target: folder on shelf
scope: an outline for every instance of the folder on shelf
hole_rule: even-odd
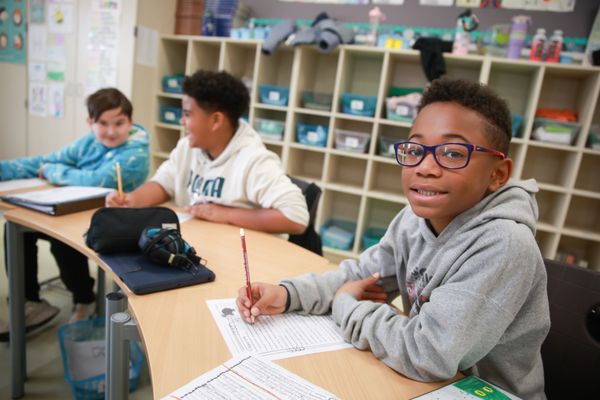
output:
[[[106,195],[114,190],[106,188],[75,186],[67,186],[65,187],[59,187],[46,190],[36,191],[3,196],[1,198],[3,201],[51,215],[57,216],[95,208],[104,206]]]
[[[104,255],[100,255],[101,258],[131,291],[137,295],[141,295],[203,283],[212,282],[215,278],[215,274],[209,269],[201,265],[197,273],[193,273],[179,269],[162,266],[156,264],[147,259],[145,255],[140,252],[135,253],[127,253]]]

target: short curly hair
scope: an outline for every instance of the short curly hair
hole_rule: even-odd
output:
[[[200,107],[208,112],[221,112],[225,114],[233,126],[237,127],[239,118],[248,110],[250,100],[248,90],[242,81],[228,73],[224,71],[218,72],[199,70],[190,76],[186,76],[183,82],[183,93],[193,98]]]
[[[512,137],[512,128],[511,115],[506,101],[499,97],[495,92],[485,85],[464,80],[456,79],[441,78],[433,81],[430,86],[424,93],[418,107],[419,112],[428,105],[437,102],[453,102],[476,112],[484,119],[484,130],[490,142],[491,146],[507,155],[509,150],[510,141]]]

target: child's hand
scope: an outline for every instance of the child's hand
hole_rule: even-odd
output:
[[[240,313],[247,322],[253,323],[256,317],[260,315],[266,315],[279,314],[284,311],[287,300],[287,291],[283,286],[259,282],[255,282],[251,284],[254,303],[250,310],[251,302],[247,295],[245,286],[240,288],[238,294],[236,301]]]
[[[44,168],[46,167],[46,164],[42,164],[39,169],[38,171],[38,175],[39,179],[45,180]]]
[[[382,286],[378,285],[377,282],[380,278],[380,273],[374,273],[373,275],[361,280],[346,282],[336,293],[335,297],[339,296],[342,293],[348,293],[356,299],[359,300],[368,300],[380,303],[384,303],[388,297]]]
[[[134,199],[132,193],[125,193],[120,197],[118,192],[111,192],[106,196],[105,201],[105,207],[134,207]]]
[[[212,222],[223,223],[227,223],[226,216],[227,207],[222,206],[217,204],[209,203],[204,204],[196,204],[192,206],[186,208],[187,213],[188,212],[196,218]]]

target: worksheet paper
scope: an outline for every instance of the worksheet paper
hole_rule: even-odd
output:
[[[284,399],[289,400],[330,400],[337,399],[334,395],[269,361],[253,356],[246,356],[231,359],[220,366],[204,374],[167,396],[162,400],[182,399],[215,400],[237,400],[241,399],[264,400]]]
[[[353,347],[344,341],[338,327],[330,315],[303,315],[296,313],[288,313],[269,316],[259,316],[254,324],[247,323],[241,317],[234,299],[222,299],[218,300],[208,300],[207,304],[219,328],[230,351],[234,357],[243,355],[256,354],[268,359],[273,360],[321,352],[338,350]]]
[[[5,192],[25,188],[31,188],[50,184],[47,181],[36,178],[32,178],[30,179],[18,179],[0,182],[0,192]]]

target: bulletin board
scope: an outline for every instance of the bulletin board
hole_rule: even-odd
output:
[[[0,62],[4,62],[20,64],[24,64],[26,60],[26,9],[26,0],[0,0]]]

